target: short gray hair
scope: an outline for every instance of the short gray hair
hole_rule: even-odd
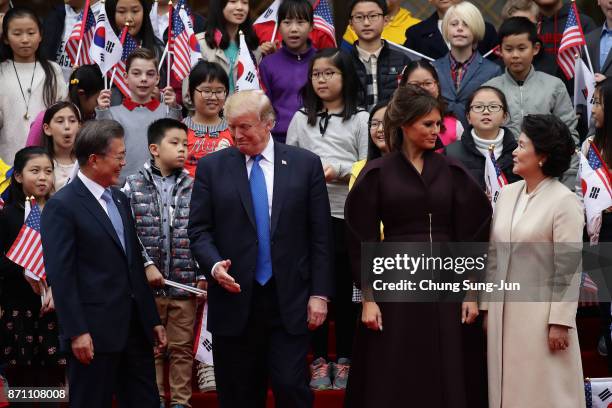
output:
[[[227,100],[224,107],[224,113],[226,117],[234,116],[246,113],[254,112],[258,113],[260,120],[269,120],[273,121],[277,118],[275,112],[270,100],[264,92],[260,90],[248,90],[237,92],[231,95]]]
[[[124,138],[124,129],[120,123],[114,120],[92,120],[85,123],[83,127],[78,132],[75,143],[75,155],[81,168],[86,165],[90,155],[94,154],[101,155],[106,153],[110,144],[113,139]]]

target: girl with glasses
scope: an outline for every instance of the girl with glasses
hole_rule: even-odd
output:
[[[512,152],[517,146],[515,135],[508,129],[502,126],[508,118],[506,97],[498,88],[487,86],[480,86],[468,99],[465,109],[467,113],[467,120],[470,125],[459,140],[445,148],[445,154],[461,161],[486,192],[485,173],[485,157],[490,154],[489,148],[492,144],[494,148],[493,153],[498,165],[510,183],[520,179],[520,177],[512,172],[513,163],[512,158]]]
[[[234,145],[234,142],[222,113],[223,108],[229,87],[229,78],[223,67],[214,62],[200,61],[192,70],[189,77],[189,98],[195,109],[193,115],[186,117],[183,121],[189,129],[188,134],[188,151],[185,163],[185,168],[194,178],[198,160],[210,153]]]
[[[446,112],[446,103],[444,99],[441,95],[438,75],[435,69],[429,62],[422,60],[418,60],[410,63],[405,67],[401,77],[399,87],[404,86],[408,84],[420,87],[424,89],[431,95],[438,100],[445,111],[443,115],[443,122],[440,130],[439,137],[443,145],[448,145],[461,138],[464,128],[462,124],[453,113]]]

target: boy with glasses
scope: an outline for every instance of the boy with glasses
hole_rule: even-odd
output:
[[[365,92],[365,100],[360,101],[363,106],[369,110],[379,102],[388,101],[397,87],[397,79],[403,69],[412,59],[406,54],[392,47],[386,40],[382,40],[382,33],[385,25],[388,21],[388,11],[386,2],[382,0],[354,0],[349,8],[350,16],[350,26],[355,32],[358,38],[353,45],[351,53],[359,79]]]

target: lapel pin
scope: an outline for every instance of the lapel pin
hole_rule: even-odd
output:
[[[285,160],[281,160],[281,162],[283,165],[287,165],[287,162]]]

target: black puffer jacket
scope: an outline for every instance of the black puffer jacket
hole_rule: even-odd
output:
[[[464,131],[461,139],[445,147],[444,153],[459,160],[476,180],[484,191],[486,189],[484,169],[485,167],[485,158],[479,150],[477,149],[471,132],[472,128],[470,127]],[[512,151],[518,146],[515,137],[512,132],[504,128],[503,148],[501,156],[496,161],[510,184],[522,178],[512,172],[513,162]]]
[[[377,76],[378,102],[389,101],[394,92],[398,86],[398,79],[401,74],[404,67],[411,62],[411,58],[407,55],[390,46],[387,41],[382,40],[384,44],[377,61]],[[360,59],[357,47],[358,41],[356,41],[351,52],[352,59],[357,72],[362,89],[360,97],[359,105],[364,107],[371,108],[374,104],[373,96],[367,96],[367,91],[370,79],[364,64]]]

